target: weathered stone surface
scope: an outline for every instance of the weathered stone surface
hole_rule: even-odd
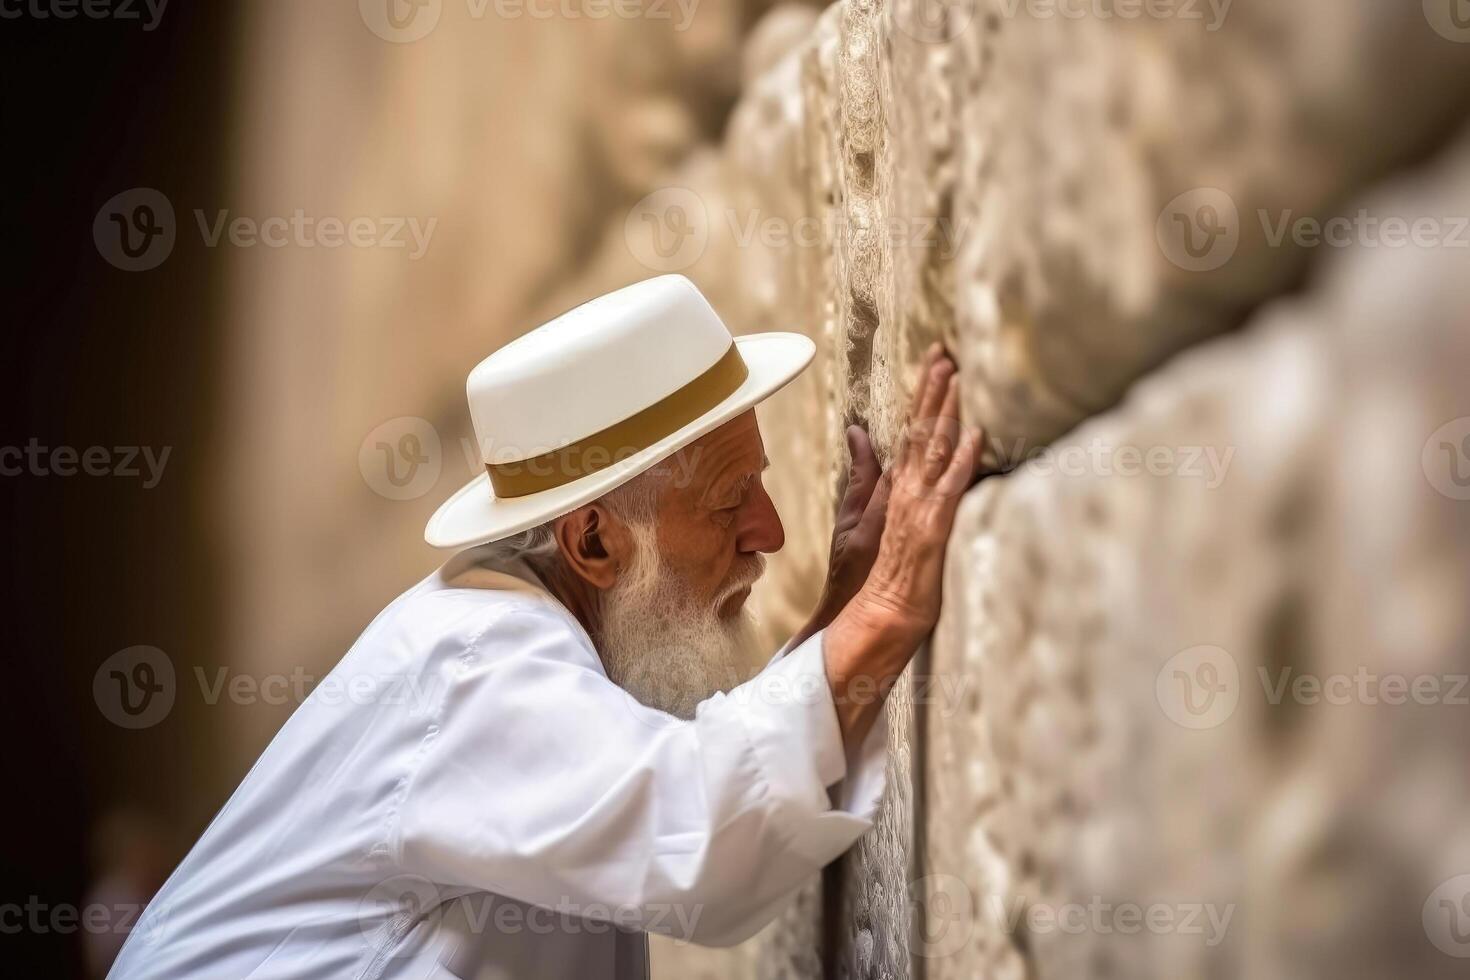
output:
[[[1470,49],[1435,32],[1422,4],[1238,1],[1198,19],[1127,17],[1106,1],[1078,19],[1012,0],[853,0],[830,7],[793,51],[760,50],[724,142],[716,180],[688,180],[710,215],[708,246],[689,270],[741,331],[798,326],[819,341],[818,363],[761,417],[774,433],[772,491],[787,521],[788,543],[757,599],[776,637],[798,624],[820,581],[846,421],[864,421],[884,455],[900,429],[913,363],[931,340],[944,339],[962,367],[968,418],[986,425],[1005,466],[1114,404],[1131,384],[1184,348],[1235,327],[1309,275],[1316,253],[1272,236],[1283,221],[1337,214],[1360,188],[1442,144],[1467,112]],[[1313,972],[1324,957],[1279,958],[1303,926],[1347,935],[1308,880],[1296,905],[1330,921],[1305,924],[1258,882],[1279,880],[1283,832],[1311,836],[1326,793],[1353,798],[1350,787],[1330,785],[1331,765],[1246,711],[1217,731],[1173,727],[1152,692],[1162,659],[1203,644],[1227,650],[1244,679],[1263,664],[1324,660],[1317,629],[1352,590],[1315,569],[1368,514],[1343,511],[1332,526],[1317,512],[1348,485],[1320,441],[1347,433],[1348,375],[1371,375],[1375,358],[1365,303],[1352,306],[1355,329],[1334,329],[1352,273],[1325,278],[1316,301],[1238,343],[1213,344],[1148,378],[1120,412],[1077,429],[1057,450],[1156,445],[1202,477],[1060,477],[1031,465],[976,492],[957,538],[933,678],[896,692],[889,790],[872,833],[826,879],[823,903],[804,901],[756,942],[757,949],[808,949],[822,935],[830,971],[839,977],[1113,975]],[[1180,936],[1021,934],[978,915],[955,951],[948,916],[955,889],[1043,908],[1086,895],[1235,907],[1241,916],[1217,951]],[[1362,950],[1331,962],[1389,962],[1412,945],[1363,929]],[[1405,396],[1418,363],[1400,354],[1400,372],[1374,382],[1385,405]],[[783,49],[802,16],[786,10],[767,31]],[[737,234],[771,218],[793,241]],[[1184,245],[1210,246],[1207,204],[1221,220],[1223,251]],[[1331,647],[1342,664],[1369,652],[1361,642]],[[1369,294],[1392,295],[1380,268]],[[1251,927],[1269,913],[1278,933]]]
[[[930,710],[925,816],[926,977],[1457,976],[1459,963],[1431,946],[1420,914],[1438,885],[1470,868],[1470,784],[1462,766],[1470,715],[1455,705],[1273,698],[1282,677],[1434,677],[1444,695],[1470,668],[1470,515],[1434,442],[1445,423],[1470,418],[1470,291],[1463,252],[1448,248],[1355,249],[1335,260],[1307,297],[1270,309],[1247,334],[1199,348],[1140,385],[1121,409],[1087,424],[1015,473],[986,482],[965,501],[947,572],[945,612],[934,643],[936,672],[976,682],[961,711]],[[1218,945],[1185,930],[1124,935],[1116,918],[1077,931],[1009,925],[1007,915],[1053,914],[1102,903],[1183,910],[1200,903],[1232,916]],[[1408,187],[1369,202],[1372,213],[1415,218],[1470,213],[1470,142],[1438,171],[1432,190]],[[1171,460],[1172,473],[1119,475],[1128,448]],[[1197,448],[1229,461],[1221,477],[1184,468]],[[1218,696],[1206,696],[1213,668]],[[1068,456],[1085,464],[1069,475]]]
[[[1436,145],[1470,104],[1470,93],[1458,81],[1470,66],[1470,48],[1435,33],[1420,5],[1318,0],[1288,4],[1243,0],[1203,19],[1128,17],[1100,2],[1097,14],[1063,18],[1053,6],[1008,0],[892,0],[830,7],[806,46],[802,99],[813,152],[805,177],[814,193],[809,216],[828,229],[831,275],[814,286],[832,304],[839,415],[867,419],[887,446],[901,421],[904,368],[935,337],[963,353],[970,417],[986,422],[1005,450],[1046,441],[1114,402],[1132,380],[1189,343],[1238,325],[1256,305],[1298,281],[1309,257],[1288,238],[1278,246],[1270,237],[1282,217],[1326,216],[1360,185]],[[1215,205],[1227,234],[1204,272],[1183,248],[1186,229],[1206,244],[1204,205]],[[776,170],[754,171],[762,214],[798,217],[760,195]],[[736,164],[732,181],[747,180],[749,159]]]
[[[1047,7],[1003,0],[979,0],[953,43],[960,48],[957,156],[955,331],[971,413],[1008,447],[1047,441],[1116,400],[1129,382],[1185,345],[1238,324],[1255,305],[1294,284],[1308,256],[1288,240],[1274,248],[1261,215],[1329,215],[1363,183],[1443,140],[1470,103],[1463,79],[1470,64],[1470,46],[1450,42],[1430,28],[1421,3],[1237,0],[1219,25],[1180,17],[1038,16]],[[1182,237],[1187,228],[1203,248],[1212,204],[1225,233],[1195,272]]]

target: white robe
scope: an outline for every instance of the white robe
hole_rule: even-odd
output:
[[[706,945],[738,944],[773,919],[793,890],[868,830],[884,779],[886,718],[849,758],[844,753],[817,634],[732,692],[705,700],[689,722],[643,706],[607,678],[588,635],[522,562],[501,570],[485,566],[483,548],[463,552],[386,608],[290,718],[140,919],[109,976],[116,978],[533,978],[537,980],[645,977],[647,930]]]

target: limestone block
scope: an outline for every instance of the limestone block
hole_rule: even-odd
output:
[[[840,860],[826,884],[833,890],[828,906],[834,918],[827,931],[836,943],[831,956],[838,980],[901,980],[910,976],[909,928],[912,910],[908,884],[914,879],[914,784],[916,759],[914,734],[915,688],[908,674],[891,691],[888,702],[889,744],[885,792],[874,818],[874,827]]]
[[[1050,5],[1001,0],[979,0],[956,15],[964,26],[949,43],[959,48],[957,141],[955,333],[971,413],[1008,447],[1045,442],[1116,400],[1130,382],[1186,345],[1240,324],[1254,306],[1296,283],[1308,256],[1287,241],[1273,248],[1261,210],[1271,217],[1334,214],[1345,196],[1445,139],[1469,106],[1470,47],[1436,33],[1422,3],[1383,3],[1378,0],[1236,0],[1222,18],[1125,17],[1109,3],[1072,5],[1097,12],[1076,19],[1045,13]],[[1198,265],[1184,247],[1187,230],[1195,247],[1215,245]],[[892,115],[922,112],[919,99],[892,107]]]
[[[886,447],[898,432],[908,367],[931,339],[942,338],[963,355],[970,413],[1012,451],[1046,441],[1116,401],[1131,381],[1190,343],[1238,325],[1256,305],[1299,280],[1307,257],[1288,240],[1277,248],[1267,234],[1285,216],[1330,215],[1357,187],[1435,146],[1470,105],[1470,93],[1458,81],[1470,65],[1470,49],[1435,32],[1421,5],[1316,0],[1287,4],[1248,0],[1200,11],[1201,17],[1128,18],[1105,1],[1081,18],[1062,17],[1053,5],[1007,0],[863,0],[830,7],[808,45],[805,110],[826,165],[806,174],[833,221],[832,277],[815,285],[834,304],[840,414],[869,421]],[[1233,253],[1205,272],[1191,267],[1175,219],[1202,222],[1215,204]]]
[[[1462,763],[1470,715],[1452,699],[1456,680],[1470,671],[1470,472],[1470,385],[1470,294],[1463,249],[1352,249],[1332,259],[1307,297],[1267,309],[1247,333],[1195,349],[1139,385],[1121,409],[1087,423],[1014,473],[986,481],[964,502],[946,573],[946,606],[933,646],[935,674],[974,681],[963,698],[926,707],[925,792],[917,803],[925,835],[916,962],[926,978],[1462,976],[1462,964],[1433,945],[1446,939],[1457,876],[1470,872],[1470,788]],[[1470,141],[1423,182],[1405,182],[1367,201],[1371,212],[1410,219],[1470,214]],[[1428,678],[1439,694],[1433,703],[1394,703],[1390,683],[1353,686],[1345,701],[1279,690],[1303,675],[1325,681],[1362,676]],[[1122,917],[1126,903],[1173,918],[1159,931]]]

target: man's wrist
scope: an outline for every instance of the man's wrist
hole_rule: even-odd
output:
[[[855,598],[826,627],[823,644],[826,670],[845,744],[850,748],[860,743],[876,718],[887,694],[910,660],[924,637],[902,618],[888,615],[885,610],[867,605]]]

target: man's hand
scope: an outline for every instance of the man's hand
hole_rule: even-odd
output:
[[[884,475],[891,484],[877,557],[865,581],[832,622],[824,638],[827,673],[833,690],[845,743],[850,749],[860,743],[875,719],[884,697],[937,620],[940,607],[943,559],[960,499],[974,480],[979,464],[983,433],[960,426],[955,365],[937,344],[926,356],[903,437],[889,474]]]
[[[889,474],[882,471],[867,433],[860,425],[851,425],[846,432],[851,463],[841,504],[838,508],[829,556],[827,579],[815,613],[789,645],[793,648],[829,624],[854,597],[866,581],[878,554],[891,486]]]

